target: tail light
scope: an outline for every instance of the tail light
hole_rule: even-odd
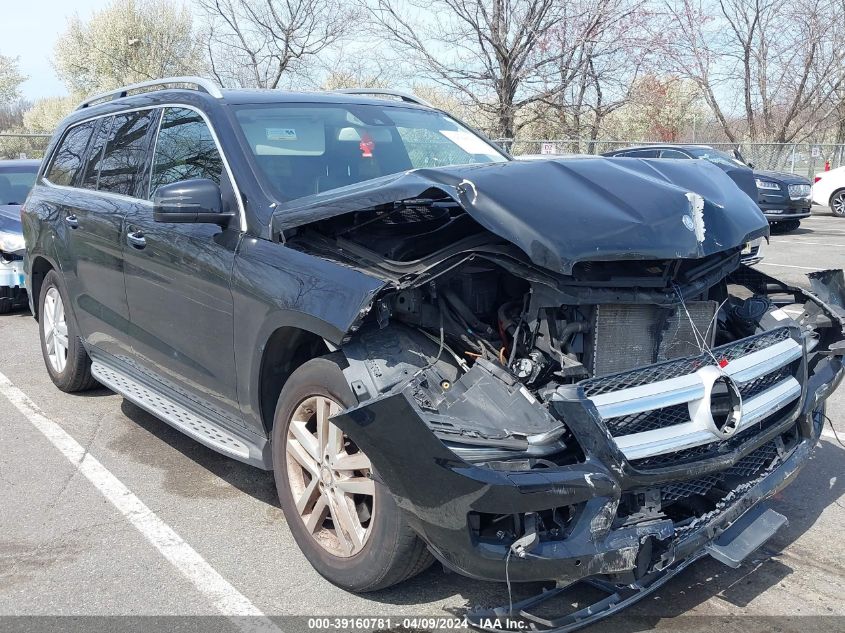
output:
[[[814,183],[816,183],[820,181],[822,179],[821,176],[815,176],[814,179]]]

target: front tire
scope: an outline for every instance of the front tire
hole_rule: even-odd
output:
[[[845,189],[834,192],[835,193],[831,196],[829,205],[833,214],[838,217],[845,217]]]
[[[296,542],[314,568],[330,582],[348,591],[365,592],[386,588],[410,578],[429,566],[432,559],[421,539],[408,527],[400,510],[386,488],[374,480],[371,462],[340,429],[329,421],[329,416],[358,403],[340,369],[344,359],[342,354],[332,354],[306,362],[293,372],[286,382],[278,400],[272,435],[273,464],[278,496],[288,524]]]
[[[70,305],[63,281],[57,272],[51,269],[44,278],[39,299],[39,331],[42,353],[50,378],[59,389],[68,393],[88,390],[98,385],[90,372],[91,362],[67,310]]]

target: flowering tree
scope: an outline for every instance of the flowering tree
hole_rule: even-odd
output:
[[[8,104],[20,98],[19,86],[27,79],[19,72],[17,59],[0,54],[0,105]]]
[[[198,73],[203,70],[202,47],[194,35],[192,16],[185,6],[165,0],[116,0],[84,22],[78,15],[70,20],[67,30],[61,35],[55,47],[54,64],[58,74],[73,94],[86,95],[149,79]]]

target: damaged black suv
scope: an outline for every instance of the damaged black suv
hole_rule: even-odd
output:
[[[554,580],[561,586],[591,577],[618,596],[592,611],[602,615],[628,603],[620,588],[648,589],[706,553],[735,565],[783,523],[783,517],[759,504],[795,477],[820,436],[826,399],[842,379],[842,271],[815,273],[812,294],[739,264],[744,244],[769,232],[761,210],[719,168],[703,162],[592,158],[519,163],[457,120],[406,95],[224,91],[202,79],[181,78],[125,88],[86,102],[59,126],[23,213],[27,283],[48,373],[60,390],[79,391],[101,383],[216,451],[273,472],[290,530],[313,566],[333,583],[358,592],[387,587],[420,572],[434,559],[467,576],[502,581]]]

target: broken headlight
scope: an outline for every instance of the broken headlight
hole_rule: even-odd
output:
[[[571,463],[570,457],[576,445],[567,427],[550,413],[547,406],[543,403],[512,375],[499,366],[484,359],[477,359],[473,366],[446,390],[436,395],[430,394],[425,400],[429,413],[427,419],[430,427],[438,438],[456,455],[470,463],[485,464],[510,470],[531,468],[538,463],[555,465],[562,460]],[[420,397],[419,389],[414,395]]]

